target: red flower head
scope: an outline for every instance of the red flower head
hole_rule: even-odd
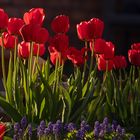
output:
[[[89,21],[92,25],[93,23],[94,34],[94,38],[101,38],[102,36],[103,31],[104,27],[104,25],[103,21],[99,20],[101,19],[95,18],[93,18]]]
[[[22,19],[18,18],[9,18],[8,22],[8,26],[7,29],[10,35],[11,34],[15,34],[15,35],[19,34],[19,32],[20,28],[24,25],[24,21]]]
[[[123,56],[114,56],[113,60],[114,66],[115,69],[119,69],[124,68],[127,66],[127,62],[125,57]]]
[[[33,50],[33,54],[35,55],[39,55],[40,56],[44,55],[46,48],[45,50],[45,45],[43,44],[38,44],[34,43]]]
[[[15,47],[15,44],[16,46],[18,42],[18,38],[13,35],[11,35],[6,32],[4,32],[3,34],[2,32],[2,37],[0,37],[0,46],[3,46],[8,49],[11,49]],[[3,42],[3,43],[2,44],[2,42]]]
[[[22,41],[19,45],[18,43],[18,53],[19,57],[26,58],[28,58],[30,54],[30,44],[31,43],[27,42]]]
[[[109,71],[113,69],[113,60],[106,60],[103,55],[100,55],[100,57],[98,57],[98,68],[100,71],[104,71],[108,70]]]
[[[91,20],[87,22],[88,21],[84,21],[79,24],[77,24],[77,31],[79,39],[83,40],[90,41],[97,38],[101,38],[104,26],[103,22],[100,20],[96,18],[92,18]]]
[[[8,28],[7,27],[8,21],[8,17],[7,12],[6,14],[4,10],[0,8],[0,30]]]
[[[84,58],[84,53],[83,49],[79,50],[75,49],[77,48],[71,47],[70,47],[68,51],[68,52],[67,56],[69,60],[71,60],[73,64],[80,66],[80,65],[84,64],[86,58]]]
[[[140,43],[135,43],[131,45],[131,48],[136,50],[140,50]]]
[[[6,129],[6,125],[2,123],[0,123],[0,140],[3,140],[3,137],[5,133]]]
[[[41,26],[43,23],[45,16],[44,9],[40,8],[31,8],[33,9],[29,10],[29,12],[26,12],[23,17],[25,23],[28,24],[37,24]]]
[[[104,56],[104,57],[106,60],[111,59],[114,57],[115,46],[114,45],[112,42],[106,42],[106,47],[104,49],[104,54],[103,52]]]
[[[138,50],[129,50],[128,53],[128,57],[131,64],[138,66],[140,66],[140,51]]]
[[[94,38],[91,36],[93,36],[91,30],[90,32],[89,26],[87,21],[84,21],[79,24],[77,24],[76,28],[77,26],[77,32],[79,39],[88,41]]]
[[[94,52],[97,54],[103,54],[106,46],[106,41],[102,39],[96,39],[93,46],[93,43],[92,45],[93,42],[90,42],[90,48],[91,50],[94,49]]]
[[[69,22],[69,17],[64,15],[58,15],[60,16],[56,16],[53,20],[51,24],[51,26],[52,30],[56,33],[66,33],[69,29],[69,25],[70,27]]]
[[[56,34],[52,39],[51,37],[50,46],[55,46],[55,48],[58,52],[62,52],[67,50],[69,45],[69,39],[67,35],[63,34]]]
[[[52,63],[55,64],[57,59],[59,58],[61,62],[61,65],[67,58],[67,52],[69,44],[69,40],[67,35],[63,34],[58,34],[56,35],[51,39],[50,44],[48,48],[49,49],[50,57]]]
[[[33,41],[37,43],[42,44],[46,43],[47,39],[48,41],[49,34],[47,30],[48,29],[43,28],[38,25],[32,24],[27,24],[29,25],[25,25],[21,28],[20,32],[22,36],[24,41],[27,42],[29,42]]]

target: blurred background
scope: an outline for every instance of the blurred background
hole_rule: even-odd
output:
[[[70,29],[68,33],[70,37],[70,43],[72,46],[79,47],[79,48],[83,46],[82,42],[78,39],[76,31],[76,24],[77,24],[84,20],[89,20],[90,18],[97,17],[103,20],[105,24],[105,28],[103,36],[104,39],[112,41],[116,46],[116,54],[121,54],[127,56],[127,51],[130,47],[131,44],[135,42],[140,42],[140,0],[85,0],[33,0],[0,0],[0,7],[2,8],[8,13],[9,17],[23,17],[24,12],[28,11],[30,8],[37,7],[41,7],[45,9],[46,14],[46,18],[44,24],[44,25],[49,31],[51,33],[50,25],[51,21],[56,15],[63,14],[69,16],[70,20]]]

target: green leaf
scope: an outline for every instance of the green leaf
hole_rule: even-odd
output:
[[[81,116],[80,116],[82,112],[86,110],[87,105],[91,102],[90,97],[92,97],[94,92],[94,86],[96,85],[92,84],[89,84],[89,88],[87,89],[89,89],[83,98],[81,98],[82,102],[78,107],[76,111],[74,113],[71,118],[71,120],[75,120],[74,119],[78,121],[79,120]]]
[[[8,73],[6,85],[6,94],[8,94],[8,100],[11,105],[15,104],[14,103],[13,98],[13,92],[12,88],[13,82],[12,83],[13,71],[13,66],[12,62],[13,64],[12,59],[12,53],[10,50],[10,55],[9,64]]]
[[[48,80],[49,79],[50,71],[50,62],[49,58],[48,58],[44,66],[45,79]]]
[[[19,122],[20,121],[22,117],[18,111],[4,99],[1,97],[0,98],[0,104],[1,106],[5,111],[15,122]]]
[[[68,123],[71,111],[72,106],[71,101],[71,99],[68,91],[62,86],[58,87],[60,88],[61,91],[62,89],[62,95],[64,100],[63,100],[66,106],[64,112],[65,110],[64,114],[65,122]]]
[[[4,136],[3,140],[12,140],[13,138],[6,136]]]

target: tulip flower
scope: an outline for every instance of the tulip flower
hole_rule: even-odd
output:
[[[112,66],[116,69],[118,69],[125,68],[127,66],[127,62],[125,57],[123,56],[114,56],[113,61],[114,65]]]
[[[7,28],[8,22],[8,16],[6,12],[2,9],[0,7],[0,30],[5,29]]]
[[[90,42],[90,49],[92,50],[93,49],[95,54],[103,54],[106,46],[106,41],[103,39],[96,39],[93,47],[92,42]]]
[[[52,22],[51,25],[52,30],[56,33],[66,33],[69,29],[69,25],[70,27],[69,22],[69,17],[64,15],[59,15],[55,17]]]
[[[50,54],[50,58],[51,62],[55,65],[57,60],[61,61],[60,62],[60,64],[63,64],[67,58],[67,50],[61,51],[61,52],[57,50],[55,46],[49,46],[48,49]]]
[[[58,34],[56,35],[52,38],[51,39],[49,43],[50,43],[49,47],[48,47],[50,55],[51,62],[54,64],[55,64],[57,59],[59,58],[62,63],[63,60],[63,62],[65,61],[67,57],[66,56],[69,44],[69,40],[67,35],[63,34]]]
[[[99,20],[101,19],[96,18],[92,18],[89,22],[94,25],[94,38],[101,38],[102,36],[103,31],[104,27],[104,25],[103,21]]]
[[[21,28],[20,32],[22,37],[25,42],[30,42],[32,41],[36,43],[42,44],[46,43],[47,39],[48,41],[49,34],[47,29],[43,28],[38,25],[34,24],[27,24],[29,25],[25,25]]]
[[[106,60],[111,59],[114,57],[115,46],[114,45],[112,42],[106,42],[106,45],[104,49],[104,54],[103,52],[104,56],[104,57]]]
[[[33,55],[39,55],[40,56],[44,55],[46,48],[45,50],[45,45],[43,44],[38,44],[34,43],[33,48]]]
[[[20,28],[24,25],[24,21],[22,19],[18,18],[9,18],[8,23],[7,29],[9,34],[13,34],[17,35],[21,32],[19,32]]]
[[[105,70],[109,71],[113,69],[113,60],[106,60],[103,55],[100,55],[98,59],[98,70],[103,71],[107,71]]]
[[[79,39],[86,41],[90,41],[97,38],[101,38],[104,26],[104,23],[100,20],[96,18],[92,18],[92,19],[88,21],[84,21],[79,24],[77,24],[77,32]]]
[[[131,45],[131,49],[140,50],[140,43],[135,43]]]
[[[70,47],[68,51],[68,52],[67,56],[69,60],[71,60],[73,64],[79,66],[83,64],[84,64],[86,57],[84,57],[84,51],[83,50],[79,50],[73,47]]]
[[[69,45],[69,39],[67,35],[63,34],[57,34],[52,38],[51,38],[50,42],[49,42],[51,46],[55,46],[56,50],[60,51],[59,52],[67,50],[67,49]]]
[[[3,137],[5,133],[6,129],[6,125],[2,123],[0,123],[0,140],[3,140]]]
[[[25,24],[37,24],[41,26],[42,25],[45,18],[45,14],[43,9],[41,8],[33,8],[31,9],[27,12],[25,13],[23,17]]]
[[[3,34],[2,32],[2,37],[0,37],[0,46],[4,46],[2,47],[9,49],[13,49],[18,42],[18,38],[16,36],[12,35],[8,34],[10,33],[5,32]]]
[[[19,57],[26,58],[28,58],[30,54],[30,44],[31,43],[27,42],[22,41],[19,45],[18,43],[18,53]]]
[[[134,50],[129,50],[128,53],[128,57],[131,64],[138,66],[140,66],[140,51],[138,50],[136,50],[132,49]]]

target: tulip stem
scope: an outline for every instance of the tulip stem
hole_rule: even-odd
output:
[[[33,52],[33,42],[31,42],[30,45],[30,53],[28,65],[28,81],[27,82],[28,86],[27,84],[28,90],[29,99],[28,108],[28,112],[30,115],[31,117],[31,112],[32,108],[31,110],[32,106],[32,94],[30,90],[31,81],[32,79],[32,72],[31,74],[32,70],[32,66]],[[30,117],[30,119],[31,119],[31,118]]]
[[[55,92],[56,86],[57,81],[56,83],[57,80],[57,76],[58,66],[58,57],[56,60],[55,68],[54,81],[53,88],[53,92]]]
[[[119,84],[120,88],[120,91],[122,91],[122,73],[120,68],[119,71],[119,80],[120,86]]]
[[[5,66],[4,53],[5,49],[4,48],[4,44],[3,35],[2,37],[2,47],[1,51],[2,49],[1,53],[2,67],[3,80],[3,84],[6,92],[6,77],[5,70]],[[6,99],[8,102],[8,95],[6,93]]]
[[[34,73],[35,72],[36,66],[37,64],[38,66],[39,55],[40,47],[38,43],[37,54],[35,58],[34,56],[33,63],[32,74],[32,78]],[[40,64],[39,67],[40,69]]]
[[[82,87],[84,84],[85,76],[87,64],[87,60],[85,59],[83,72],[82,77]],[[87,50],[88,46],[87,41],[85,41],[85,50]],[[85,57],[87,57],[87,51],[85,51]]]
[[[90,74],[91,72],[93,67],[93,63],[94,53],[94,41],[93,39],[92,44],[91,57],[90,65],[89,72],[89,76],[90,78]]]
[[[15,42],[14,53],[14,66],[16,66],[16,62],[17,54],[17,44],[16,46],[17,43],[15,38]]]

